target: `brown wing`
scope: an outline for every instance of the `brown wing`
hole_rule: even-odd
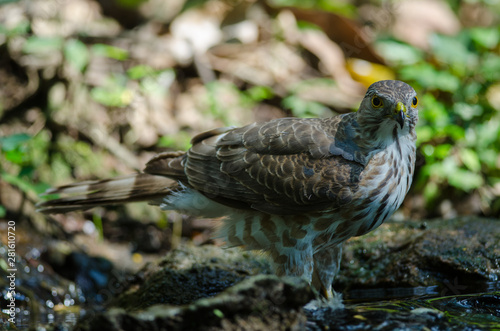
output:
[[[351,140],[346,130],[352,123],[354,116],[343,116],[327,119],[298,119],[292,118],[276,120],[262,124],[253,124],[242,128],[218,130],[210,134],[205,133],[193,139],[193,146],[182,159],[182,163],[188,184],[208,197],[225,204],[239,208],[251,208],[275,214],[288,214],[323,210],[337,207],[349,201],[356,190],[359,176],[364,167],[362,163],[362,155],[355,144],[345,145],[345,141]]]

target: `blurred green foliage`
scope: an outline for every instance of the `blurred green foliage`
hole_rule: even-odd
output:
[[[38,137],[32,137],[26,134],[15,134],[5,137],[0,137],[0,178],[6,182],[18,187],[27,194],[31,194],[35,196],[43,192],[50,186],[45,183],[35,180],[35,172],[37,164],[40,162],[38,150],[45,143]],[[5,214],[5,210],[2,206],[0,209],[0,216]]]
[[[488,28],[475,28],[463,29],[458,36],[451,37],[436,34],[432,36],[430,50],[426,53],[395,40],[385,39],[378,42],[379,50],[394,62],[401,79],[411,84],[420,92],[419,123],[417,129],[418,145],[425,158],[425,164],[421,170],[416,189],[422,191],[428,203],[432,204],[447,198],[446,193],[453,193],[457,196],[470,193],[475,190],[479,193],[485,206],[491,207],[493,212],[498,212],[499,208],[498,197],[491,194],[489,189],[500,182],[499,158],[500,150],[500,111],[498,103],[493,97],[500,92],[500,61],[499,48],[500,28],[496,26]]]
[[[413,189],[416,194],[423,194],[431,210],[443,199],[459,198],[474,192],[479,194],[487,212],[497,214],[500,210],[500,199],[496,193],[500,182],[500,104],[500,26],[465,28],[456,36],[432,35],[429,50],[422,50],[390,37],[383,36],[375,42],[376,48],[397,72],[399,78],[414,86],[420,97],[420,120],[417,129],[419,150],[425,160]],[[48,187],[47,182],[56,183],[74,175],[75,168],[84,176],[95,175],[103,156],[94,151],[89,143],[75,140],[67,136],[53,138],[46,128],[36,135],[16,134],[0,138],[0,174],[3,180],[19,187],[24,191],[38,194]],[[303,81],[290,88],[285,96],[277,96],[269,86],[248,86],[243,92],[235,84],[224,81],[216,81],[206,84],[208,114],[231,126],[227,113],[233,111],[232,105],[225,103],[219,96],[224,93],[236,96],[238,105],[249,109],[263,101],[281,97],[281,106],[299,117],[325,116],[331,111],[322,104],[306,100],[301,93],[314,86],[335,84],[334,80],[322,78]],[[102,44],[88,45],[76,38],[30,36],[30,23],[22,20],[15,28],[7,29],[0,23],[0,31],[7,39],[22,36],[25,40],[21,50],[24,54],[48,57],[59,52],[68,66],[78,73],[85,73],[93,57],[104,57],[125,64],[131,57],[128,51],[114,46]],[[139,85],[139,93],[161,96],[168,92],[166,86],[177,77],[172,68],[157,70],[145,65],[136,65],[123,72],[110,73],[100,86],[85,85],[94,101],[108,107],[126,107],[132,102],[134,90],[131,86]],[[332,11],[345,16],[355,16],[357,8],[345,2],[313,0],[306,1],[274,0],[273,5],[298,6]],[[174,137],[161,137],[157,146],[183,150],[189,147],[190,133],[182,132]],[[458,8],[457,3],[452,1],[452,7]],[[0,206],[0,217],[5,211]]]

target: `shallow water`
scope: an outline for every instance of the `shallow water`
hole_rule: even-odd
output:
[[[309,330],[369,330],[373,329],[394,330],[489,330],[500,329],[500,282],[489,282],[481,285],[492,292],[453,294],[452,291],[464,290],[463,288],[434,286],[429,287],[357,290],[349,291],[344,302],[345,308],[340,310],[334,310],[330,308],[323,308],[312,311],[307,311]],[[451,295],[442,296],[441,293],[447,293]],[[472,289],[472,285],[468,289]]]

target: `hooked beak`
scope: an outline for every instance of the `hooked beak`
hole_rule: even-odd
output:
[[[400,125],[401,129],[403,129],[405,121],[406,113],[407,110],[405,105],[401,102],[398,102],[395,107],[394,109],[394,113],[393,117],[396,122]]]

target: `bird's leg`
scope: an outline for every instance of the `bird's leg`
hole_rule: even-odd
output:
[[[294,276],[303,278],[309,283],[311,283],[313,268],[312,250],[311,245],[304,245],[304,247],[296,246],[298,247],[288,247],[286,248],[273,246],[272,248],[268,250],[272,259],[275,271],[278,276]]]
[[[338,244],[338,245],[326,248],[319,251],[314,254],[314,269],[312,277],[312,285],[325,299],[330,300],[333,298],[332,283],[339,270],[342,251],[342,244]]]

